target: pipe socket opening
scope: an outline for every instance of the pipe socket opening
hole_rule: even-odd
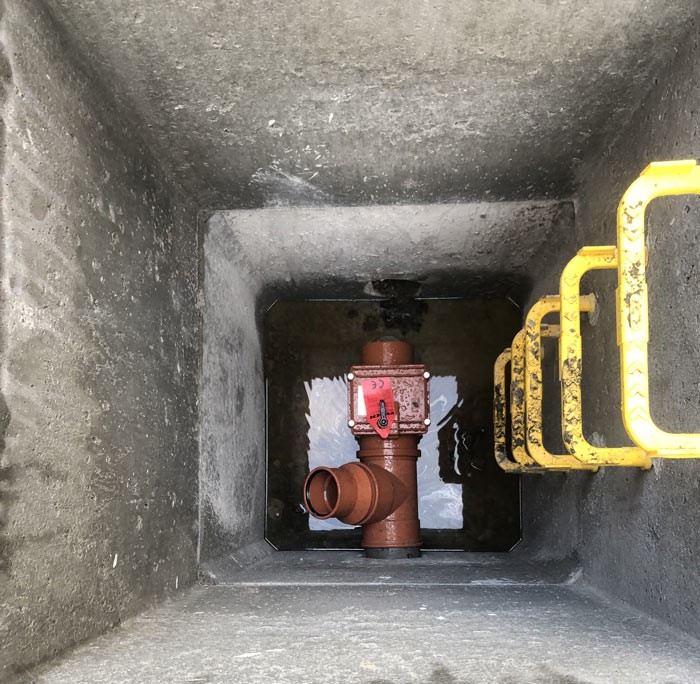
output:
[[[307,508],[311,514],[320,519],[332,517],[337,507],[339,496],[339,484],[335,475],[331,469],[321,467],[312,472],[308,478],[305,493],[305,499]]]

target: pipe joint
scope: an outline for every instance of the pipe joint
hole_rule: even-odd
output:
[[[355,462],[351,462],[337,468],[319,467],[310,472],[306,479],[304,489],[304,502],[310,513],[320,519],[336,518],[349,525],[364,525],[378,522],[388,518],[406,499],[409,492],[399,478],[378,465]]]

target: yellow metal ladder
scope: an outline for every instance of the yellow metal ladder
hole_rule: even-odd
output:
[[[584,299],[579,293],[580,280],[587,271],[616,268],[617,264],[617,248],[608,246],[583,247],[564,269],[560,280],[561,328],[559,358],[559,368],[561,384],[562,420],[562,436],[568,452],[584,463],[601,465],[632,466],[647,469],[651,468],[651,459],[645,451],[637,447],[620,447],[612,448],[596,447],[587,441],[583,433],[581,380],[583,367],[581,334],[579,313]]]
[[[622,393],[622,410],[625,427],[630,437],[635,443],[655,457],[682,458],[700,458],[700,434],[668,433],[655,424],[650,414],[648,345],[649,332],[648,291],[645,274],[647,257],[646,250],[645,209],[653,199],[664,196],[700,194],[700,169],[695,160],[669,162],[658,162],[650,164],[624,194],[618,208],[617,229],[619,262],[617,296],[618,318],[618,342],[620,350]]]
[[[560,281],[560,295],[542,297],[527,313],[525,328],[517,333],[511,346],[497,358],[494,368],[494,450],[497,462],[504,471],[515,473],[541,473],[550,470],[597,470],[599,466],[624,466],[650,469],[653,457],[676,458],[700,458],[700,434],[670,433],[659,428],[652,420],[649,407],[648,318],[648,295],[646,279],[645,209],[654,198],[671,195],[700,194],[700,167],[693,160],[651,163],[625,193],[618,208],[617,246],[584,246],[564,269]],[[596,307],[594,295],[580,295],[580,280],[587,271],[617,268],[618,284],[616,295],[617,317],[617,339],[620,350],[622,417],[626,431],[636,446],[598,447],[589,443],[583,433],[581,380],[583,371],[580,314]],[[559,337],[559,368],[562,387],[561,398],[562,437],[568,454],[553,455],[544,448],[542,436],[542,337]],[[542,323],[546,314],[559,311],[561,318],[560,326]],[[511,367],[510,394],[510,421],[508,417],[507,370],[509,362]],[[508,427],[510,423],[511,455],[508,454]]]

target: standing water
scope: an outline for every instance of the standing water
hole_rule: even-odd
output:
[[[302,501],[303,483],[308,471],[320,465],[335,467],[354,459],[358,446],[348,427],[346,375],[351,365],[360,363],[362,345],[385,336],[405,340],[415,346],[416,363],[424,363],[431,372],[430,389],[431,426],[419,443],[418,479],[419,511],[424,548],[481,551],[508,551],[520,538],[519,478],[500,471],[492,455],[492,364],[519,329],[520,311],[508,300],[432,300],[396,299],[381,301],[279,301],[268,311],[265,323],[265,350],[268,426],[267,432],[268,474],[266,538],[279,550],[360,548],[361,528],[354,528],[333,520],[318,520],[307,514]]]

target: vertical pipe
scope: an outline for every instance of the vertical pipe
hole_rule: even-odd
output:
[[[420,556],[420,524],[418,516],[417,483],[417,459],[420,455],[417,444],[421,436],[403,435],[393,439],[383,439],[377,435],[359,437],[360,450],[356,453],[361,462],[380,466],[397,477],[407,489],[407,495],[403,503],[385,519],[364,526],[362,544],[368,558],[407,558]],[[364,344],[362,351],[362,365],[390,366],[414,364],[414,348],[410,343],[394,340],[382,340]]]
[[[383,439],[378,436],[363,436],[359,438],[360,446],[357,456],[362,463],[381,467],[396,477],[406,489],[406,496],[400,506],[382,520],[364,525],[362,545],[368,558],[408,558],[420,556],[420,524],[418,514],[417,485],[417,459],[420,455],[418,448],[419,437],[414,435],[405,435],[392,439]]]

